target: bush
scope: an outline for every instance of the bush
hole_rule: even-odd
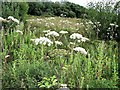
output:
[[[102,39],[112,39],[110,38],[106,38],[110,36],[107,35],[108,31],[108,28],[110,28],[110,23],[116,23],[117,16],[115,12],[114,11],[114,7],[113,9],[112,5],[113,7],[112,2],[108,2],[104,3],[105,2],[92,3],[92,2],[88,4],[88,10],[87,14],[88,14],[87,18],[91,20],[95,23],[98,23],[96,22],[100,23],[98,28],[98,26],[97,25],[98,31],[99,29],[98,36],[101,40]],[[115,35],[110,35],[113,36],[114,36]],[[97,32],[96,30],[95,32]],[[111,37],[113,38],[115,37]]]
[[[32,3],[34,2],[31,3],[30,1],[29,6],[28,14],[33,15],[41,16],[41,15],[45,16],[45,15],[49,16],[47,15],[52,16],[60,16],[62,14],[67,16],[65,17],[70,17],[74,18],[75,17],[80,18],[82,14],[85,14],[85,10],[87,10],[85,8],[79,5],[69,2],[65,2],[59,3],[61,2],[54,2],[56,3],[52,2],[38,2],[40,3],[36,2]]]
[[[25,21],[27,16],[28,8],[29,8],[27,3],[25,2],[2,2],[2,7],[1,5],[2,9],[2,15],[1,15],[3,18],[7,18],[8,16],[12,16],[20,20],[21,21]]]

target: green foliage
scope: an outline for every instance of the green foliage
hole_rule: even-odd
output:
[[[108,42],[97,40],[89,40],[91,41],[85,43],[83,42],[78,43],[77,40],[71,40],[69,36],[75,32],[84,34],[81,32],[85,29],[83,28],[88,28],[88,32],[90,32],[89,29],[93,29],[88,27],[86,23],[88,23],[86,19],[83,24],[82,20],[70,19],[72,23],[71,22],[73,28],[76,24],[81,23],[85,26],[86,26],[81,28],[77,26],[75,26],[78,30],[74,29],[70,29],[72,28],[66,26],[68,25],[63,23],[67,28],[62,29],[62,26],[58,27],[54,26],[56,25],[45,28],[44,26],[46,22],[46,19],[48,23],[52,21],[57,20],[57,24],[59,23],[58,19],[62,20],[63,21],[67,21],[67,18],[42,18],[42,20],[37,17],[37,19],[43,24],[38,24],[41,26],[39,27],[33,28],[35,27],[27,28],[25,32],[22,27],[22,25],[20,25],[20,30],[24,33],[22,34],[19,33],[14,30],[11,33],[7,32],[5,36],[2,30],[1,33],[0,33],[3,39],[3,51],[1,52],[0,53],[3,65],[3,73],[2,78],[3,88],[42,88],[40,87],[47,88],[59,88],[59,84],[67,84],[68,87],[73,88],[118,88],[116,84],[119,84],[118,79],[118,73],[117,54],[118,56],[117,49],[117,43],[114,41],[108,41]],[[35,45],[36,44],[30,40],[32,39],[39,38],[40,36],[44,37],[46,33],[41,32],[48,29],[56,30],[58,32],[62,30],[68,31],[68,33],[63,35],[59,33],[61,35],[58,37],[47,37],[50,39],[54,42],[54,40],[58,40],[63,42],[63,45],[56,45],[54,44],[49,47],[45,45],[41,44]],[[85,48],[87,50],[88,54],[87,56],[81,54],[81,53],[73,51],[74,46],[81,46]],[[71,45],[70,45],[70,42],[76,43]],[[34,19],[35,21],[35,26],[36,24],[36,19]],[[84,35],[88,35],[90,34],[86,34]],[[32,26],[31,24],[28,25]],[[29,20],[28,23],[30,22]]]
[[[8,16],[12,16],[20,20],[21,21],[25,21],[26,19],[28,8],[28,4],[25,2],[2,2],[2,7],[1,5],[2,9],[2,16],[3,18],[7,18]]]
[[[42,16],[40,15],[45,16],[43,15],[47,16],[45,15],[54,16],[61,16],[61,14],[65,15],[65,17],[73,17],[71,18],[76,17],[78,17],[76,18],[82,17],[83,14],[85,14],[85,8],[81,6],[77,5],[73,3],[67,2],[61,2],[63,3],[55,2],[56,3],[52,2],[36,2],[32,3],[34,2],[31,3],[30,1],[29,6],[28,14],[33,15]]]
[[[100,22],[101,25],[98,27],[97,28],[99,29],[98,36],[100,39],[113,39],[114,38],[115,39],[119,37],[117,35],[116,37],[113,35],[110,36],[113,38],[111,38],[106,34],[109,33],[108,30],[109,26],[110,28],[110,23],[115,23],[116,25],[117,19],[117,14],[115,12],[114,8],[112,7],[113,5],[111,1],[107,1],[109,2],[102,2],[92,3],[92,2],[88,4],[88,10],[86,11],[87,13],[87,18],[91,20],[95,23],[96,22]],[[118,33],[118,32],[110,30],[114,33]],[[95,32],[97,32],[96,30]]]
[[[58,86],[57,80],[55,75],[49,78],[45,77],[43,77],[42,81],[38,82],[38,86],[41,88],[52,88],[56,86],[57,84]]]

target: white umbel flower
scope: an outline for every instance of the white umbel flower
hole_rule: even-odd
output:
[[[58,45],[62,45],[63,43],[59,41],[55,41],[55,44]]]
[[[110,23],[110,26],[114,26],[115,24],[114,23]]]
[[[10,57],[10,55],[6,55],[5,58],[5,59],[9,57]]]
[[[67,84],[61,84],[59,89],[56,90],[70,90],[67,86]]]
[[[45,30],[42,32],[46,33],[50,32],[50,30]]]
[[[56,37],[60,35],[58,33],[54,31],[51,31],[46,34],[44,35],[47,36],[55,36]]]
[[[17,23],[18,24],[19,24],[19,20],[13,17],[14,16],[10,16],[7,18]]]
[[[82,37],[81,40],[83,42],[89,41],[89,39],[85,37]]]
[[[67,34],[69,32],[65,31],[61,30],[63,31],[58,32],[62,34]]]
[[[52,46],[50,45],[54,43],[49,39],[45,37],[40,37],[40,44],[42,44],[50,46]]]
[[[34,41],[36,45],[38,45],[40,41],[40,39],[38,38],[34,39],[31,39],[31,41]]]
[[[41,38],[31,39],[31,40],[35,42],[36,45],[41,44],[51,46],[53,43],[51,40],[45,37],[39,37]]]
[[[6,22],[7,20],[1,17],[0,18],[0,22],[3,22],[1,21]]]
[[[88,54],[84,48],[80,47],[76,47],[72,50],[79,52],[84,55],[87,55]]]
[[[116,25],[115,25],[116,28],[120,26]]]
[[[16,31],[16,32],[22,35],[23,35],[23,32],[19,30]]]
[[[74,34],[70,35],[70,38],[73,39],[81,39],[82,37],[82,35],[78,33],[72,33]]]

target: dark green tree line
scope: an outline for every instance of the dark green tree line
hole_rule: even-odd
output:
[[[37,15],[38,16],[42,15],[45,16],[43,15],[54,16],[60,16],[62,14],[66,16],[67,17],[75,17],[79,18],[82,17],[83,14],[85,14],[85,8],[79,5],[69,2],[65,2],[59,3],[61,2],[54,2],[56,3],[52,2],[29,2],[29,7],[28,14],[33,15]]]

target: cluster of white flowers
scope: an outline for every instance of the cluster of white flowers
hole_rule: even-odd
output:
[[[75,26],[79,26],[80,24],[81,23],[76,23]]]
[[[55,41],[55,44],[58,45],[63,45],[63,43],[59,41]]]
[[[56,37],[60,35],[58,33],[54,31],[51,31],[46,34],[44,35],[47,36],[52,36]]]
[[[61,88],[65,88],[63,89],[67,88],[67,84],[61,84],[61,86],[60,84]]]
[[[54,17],[51,17],[47,18],[44,19],[48,20],[54,20],[56,18]]]
[[[110,26],[114,26],[115,24],[114,23],[110,23]]]
[[[110,23],[110,26],[115,26],[116,28],[120,26],[116,25],[118,24]]]
[[[23,32],[19,30],[16,31],[16,32],[22,35],[23,35]]]
[[[94,22],[90,21],[88,23],[93,25],[93,23]]]
[[[89,41],[89,39],[85,37],[82,37],[81,40],[82,42]]]
[[[73,50],[81,53],[82,54],[87,55],[88,54],[84,48],[80,47],[76,47],[74,48],[73,49]]]
[[[7,20],[1,17],[0,18],[0,22],[3,22],[1,21],[6,22]]]
[[[81,34],[77,33],[75,33],[69,36],[71,37],[69,38],[74,39],[78,39],[78,42],[80,42],[83,41],[81,42],[89,41],[89,39],[85,37],[84,38]]]
[[[70,35],[70,38],[73,39],[81,39],[82,37],[82,35],[77,33],[72,33],[74,34]]]
[[[58,32],[62,34],[67,34],[69,32],[65,31],[61,30],[63,31]]]
[[[120,26],[116,25],[115,25],[116,28]]]
[[[14,16],[10,16],[7,18],[17,23],[18,24],[19,24],[19,20],[13,17]]]
[[[31,40],[35,42],[36,45],[41,44],[51,46],[53,43],[51,40],[45,37],[39,37],[41,38],[31,39]]]
[[[5,58],[5,59],[9,57],[10,57],[10,55],[6,55]]]
[[[45,30],[42,32],[46,33],[50,32],[50,30]]]
[[[71,42],[70,43],[71,45],[75,45],[75,43]]]

